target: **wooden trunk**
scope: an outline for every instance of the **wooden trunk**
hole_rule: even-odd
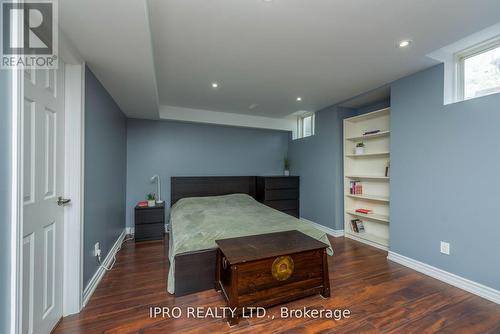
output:
[[[330,296],[328,269],[326,249],[329,246],[297,231],[282,232],[238,238],[218,240],[219,249],[217,253],[216,289],[222,291],[229,307],[237,309],[237,317],[228,319],[230,325],[236,324],[245,307],[268,307],[311,295],[320,293],[325,298]]]

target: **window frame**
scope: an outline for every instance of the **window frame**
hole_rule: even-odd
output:
[[[475,97],[465,99],[465,61],[470,58],[487,52],[500,47],[500,36],[496,37],[488,40],[458,52],[454,55],[455,67],[455,76],[454,81],[455,101],[463,101],[485,96],[490,95],[496,93],[487,94]]]
[[[314,136],[315,132],[315,113],[313,112],[307,112],[297,116],[297,137],[296,139],[304,138]],[[311,134],[307,136],[304,135],[304,120],[309,117],[313,117],[311,119]]]

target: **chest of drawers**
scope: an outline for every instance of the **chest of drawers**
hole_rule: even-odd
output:
[[[262,203],[268,206],[298,218],[299,214],[300,180],[298,176],[267,176],[265,177],[257,177],[257,200]]]

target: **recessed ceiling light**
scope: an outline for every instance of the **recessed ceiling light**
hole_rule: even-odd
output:
[[[216,82],[214,82],[211,84],[212,88],[218,88],[219,86],[220,85]]]
[[[259,107],[259,104],[254,103],[254,104],[249,105],[248,109],[251,110],[253,110]]]
[[[297,97],[296,100],[297,102],[301,102],[302,100],[302,98],[301,97]]]
[[[398,45],[400,49],[401,48],[405,48],[411,45],[412,41],[410,40],[403,40],[401,41],[400,41]]]
[[[273,2],[273,0],[263,0],[263,2],[269,3]]]

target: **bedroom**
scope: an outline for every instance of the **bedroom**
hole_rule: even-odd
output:
[[[498,183],[500,80],[500,4],[495,1],[312,1],[252,0],[239,2],[188,0],[94,1],[68,0],[53,3],[53,49],[59,61],[57,68],[25,68],[22,72],[2,61],[1,75],[0,166],[2,241],[0,289],[5,301],[0,307],[1,333],[92,333],[235,332],[376,333],[397,332],[500,333],[499,227],[493,214],[500,199]],[[44,31],[37,30],[29,14],[30,33],[47,43]],[[16,32],[12,17],[3,20],[2,27]]]

